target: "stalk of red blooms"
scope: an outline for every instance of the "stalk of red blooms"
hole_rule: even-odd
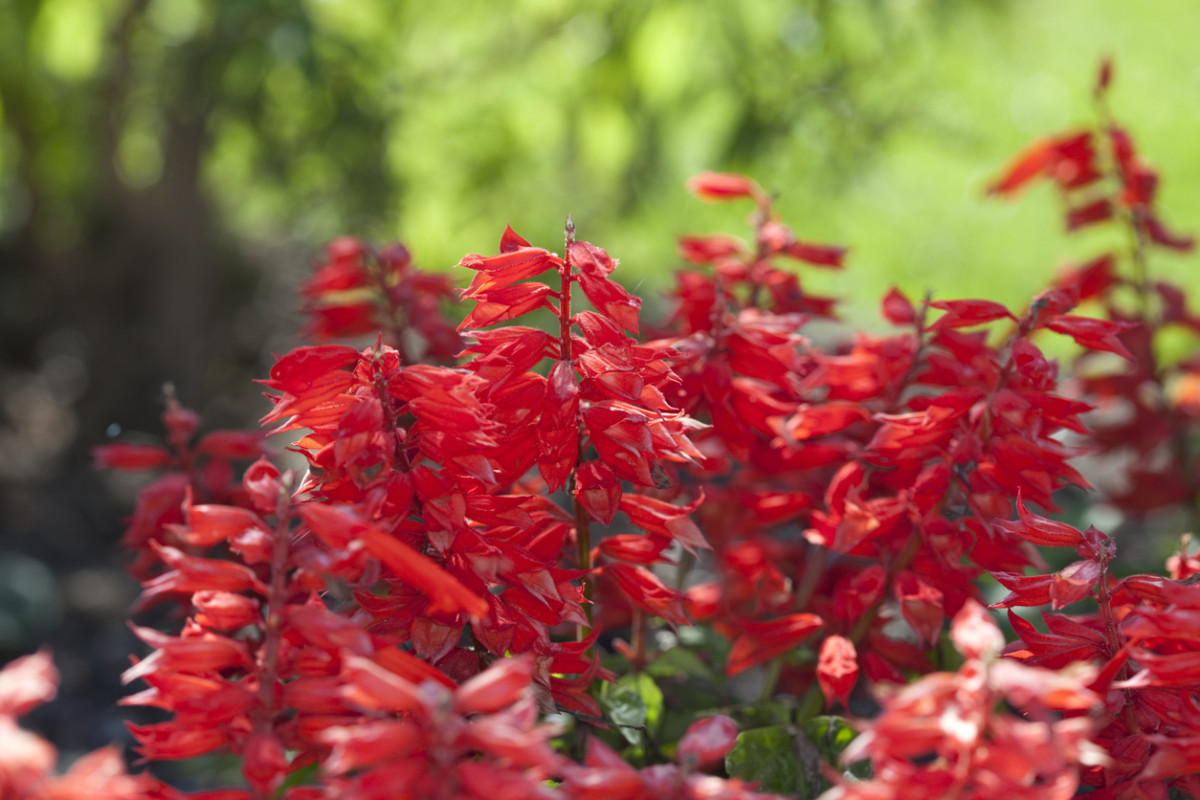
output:
[[[1051,182],[1061,198],[1068,232],[1108,227],[1127,234],[1129,249],[1104,251],[1086,262],[1063,271],[1056,283],[1077,292],[1080,299],[1099,307],[1106,318],[1126,326],[1118,336],[1123,351],[1130,354],[1129,362],[1111,363],[1085,353],[1074,366],[1081,393],[1100,409],[1090,422],[1088,440],[1110,459],[1105,471],[1120,477],[1105,481],[1106,500],[1127,513],[1138,516],[1172,507],[1184,509],[1194,524],[1200,489],[1197,479],[1198,455],[1193,442],[1200,413],[1200,362],[1195,355],[1175,356],[1162,346],[1172,336],[1200,334],[1200,316],[1190,309],[1186,289],[1165,280],[1151,278],[1147,262],[1152,251],[1192,252],[1195,238],[1172,233],[1161,221],[1157,206],[1158,174],[1138,152],[1131,134],[1115,121],[1107,101],[1113,73],[1110,62],[1103,63],[1094,96],[1099,122],[1093,129],[1072,130],[1035,141],[1016,156],[989,191],[1009,198],[1037,181]]]
[[[683,239],[684,258],[711,266],[711,274],[688,272],[679,276],[679,308],[674,317],[683,337],[670,342],[685,354],[679,403],[695,416],[712,421],[712,428],[696,440],[707,460],[690,473],[708,499],[699,514],[716,547],[719,581],[690,589],[690,606],[696,620],[710,620],[735,639],[726,670],[730,675],[788,652],[820,629],[823,635],[816,664],[785,668],[782,681],[795,694],[818,688],[827,701],[847,700],[861,666],[870,683],[905,683],[904,672],[929,670],[926,648],[936,643],[945,619],[978,593],[974,581],[981,572],[1041,563],[1035,551],[996,523],[1010,516],[1010,499],[1021,489],[1047,508],[1056,489],[1087,483],[1066,461],[1075,452],[1060,443],[1062,431],[1085,431],[1078,416],[1089,407],[1057,394],[1057,369],[1030,339],[1043,328],[1058,331],[1093,349],[1121,352],[1115,337],[1128,326],[1071,316],[1076,297],[1068,290],[1047,291],[1020,320],[999,303],[982,300],[926,302],[919,310],[895,288],[883,299],[882,316],[911,332],[889,337],[859,336],[846,348],[825,352],[802,334],[809,317],[830,315],[832,303],[805,295],[796,277],[773,263],[781,254],[823,267],[840,265],[840,249],[802,244],[772,214],[766,192],[744,178],[737,193],[732,176],[700,176],[692,189],[707,199],[751,198],[756,203],[754,248],[720,237]],[[999,322],[1017,326],[995,346],[979,328]],[[896,612],[910,631],[896,634]]]

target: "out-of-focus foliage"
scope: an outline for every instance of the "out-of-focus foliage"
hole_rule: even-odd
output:
[[[29,224],[53,248],[88,240],[106,179],[142,191],[170,177],[190,145],[198,178],[220,210],[222,226],[246,241],[295,242],[308,249],[341,232],[407,238],[422,264],[449,265],[463,249],[484,250],[497,218],[553,240],[567,209],[596,237],[620,242],[619,252],[655,281],[674,261],[661,233],[694,226],[680,186],[686,176],[711,167],[754,174],[812,223],[814,236],[854,243],[872,276],[894,276],[916,293],[933,284],[954,294],[956,273],[989,274],[987,288],[1017,300],[1033,283],[1012,275],[1018,263],[1041,272],[1034,211],[1005,213],[974,203],[982,168],[1028,132],[1085,117],[1088,109],[1071,105],[1101,52],[1114,52],[1125,65],[1136,116],[1164,130],[1154,149],[1169,158],[1180,183],[1200,170],[1200,157],[1180,136],[1196,103],[1155,101],[1154,76],[1170,70],[1178,91],[1194,98],[1200,81],[1186,59],[1190,44],[1178,33],[1200,14],[1185,0],[1169,0],[1140,15],[1119,2],[957,3],[910,0],[698,0],[639,3],[526,0],[498,5],[477,0],[436,4],[382,0],[234,1],[170,0],[8,0],[0,5],[0,230],[9,235]],[[962,242],[994,241],[989,264],[962,265]],[[917,222],[946,216],[950,237]],[[1031,247],[1010,257],[1014,235]]]
[[[204,183],[237,233],[253,238],[279,234],[309,245],[344,231],[403,233],[438,263],[490,230],[497,215],[554,231],[567,207],[599,228],[635,220],[632,249],[645,249],[648,232],[682,222],[681,178],[708,167],[735,168],[762,174],[788,193],[822,193],[878,156],[883,135],[927,113],[916,94],[922,74],[905,68],[922,48],[945,45],[962,12],[945,5],[892,0],[634,3],[527,0],[501,5],[477,1],[437,4],[375,0],[204,2],[200,0],[7,0],[0,30],[0,95],[4,99],[1,228],[9,233],[28,223],[59,248],[91,235],[88,220],[108,178],[138,191],[170,178],[182,131],[189,131]]]

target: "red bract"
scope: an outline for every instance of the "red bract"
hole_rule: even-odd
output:
[[[849,704],[849,696],[857,681],[859,673],[856,649],[851,641],[841,636],[835,635],[826,638],[822,644],[817,667],[817,676],[826,701],[826,708],[831,707],[835,699],[845,705]]]
[[[688,187],[692,192],[703,199],[710,200],[724,200],[745,197],[761,198],[765,195],[762,190],[754,181],[741,175],[726,173],[705,172],[698,175],[689,180]]]

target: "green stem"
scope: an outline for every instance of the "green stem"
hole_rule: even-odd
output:
[[[774,695],[776,689],[782,672],[785,656],[780,656],[769,662],[762,689],[761,696],[761,701],[765,702],[770,700]]]
[[[290,540],[290,499],[286,491],[281,491],[277,501],[276,514],[277,521],[273,537],[273,546],[270,568],[271,582],[266,600],[262,662],[258,678],[258,691],[261,710],[255,722],[255,729],[260,732],[272,731],[277,710],[276,695],[284,618],[288,596],[286,579]]]
[[[571,297],[573,280],[570,248],[575,240],[575,226],[569,214],[565,226],[565,242],[563,264],[560,270],[559,316],[559,359],[573,365],[571,336],[572,318],[572,304]],[[577,432],[579,439],[575,466],[572,470],[569,483],[571,489],[575,522],[578,564],[580,569],[588,572],[592,569],[591,556],[590,515],[577,499],[577,475],[583,459],[584,444],[582,434]],[[577,633],[579,640],[583,640],[590,632],[592,617],[590,603],[593,593],[593,586],[589,574],[582,578],[585,601],[584,610],[588,620],[588,626],[580,626]],[[580,422],[577,418],[576,427],[578,432]]]

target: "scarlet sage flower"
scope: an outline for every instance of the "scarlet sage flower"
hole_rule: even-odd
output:
[[[108,800],[143,800],[150,797],[156,783],[146,775],[127,775],[124,761],[115,747],[102,748],[77,758],[64,775],[54,775],[57,752],[50,743],[18,727],[15,720],[55,697],[59,678],[48,651],[42,651],[14,660],[0,670],[0,761],[0,796],[14,800],[64,800],[89,795]]]

